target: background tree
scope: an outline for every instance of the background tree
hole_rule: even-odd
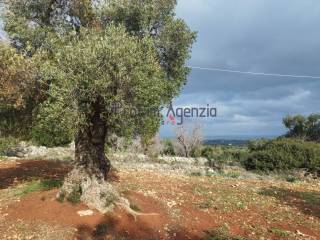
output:
[[[150,109],[157,112],[179,93],[186,79],[189,70],[185,65],[185,61],[189,57],[191,46],[195,38],[195,33],[191,32],[183,20],[176,18],[174,12],[176,0],[148,0],[144,1],[126,0],[93,1],[85,0],[14,0],[9,2],[6,14],[5,28],[9,35],[12,46],[16,48],[21,55],[32,58],[38,70],[38,81],[46,93],[46,98],[36,108],[58,104],[64,106],[62,112],[56,112],[57,107],[51,107],[52,115],[58,118],[69,112],[76,131],[75,143],[76,145],[75,168],[67,178],[60,194],[67,197],[75,192],[81,193],[82,200],[99,209],[106,207],[105,200],[101,199],[111,190],[105,181],[110,169],[110,162],[105,158],[104,147],[107,136],[112,134],[133,136],[145,132],[146,125],[150,132],[158,130],[160,125],[159,116],[150,114]],[[93,195],[101,200],[92,199]],[[120,108],[114,108],[115,102]],[[138,109],[132,114],[131,109]]]
[[[35,70],[33,66],[32,61],[17,53],[16,49],[10,47],[8,44],[0,43],[0,113],[0,137],[8,137],[9,135],[18,136],[23,136],[27,135],[28,123],[32,118],[32,109],[37,100],[36,96],[37,88],[35,81]],[[15,124],[19,122],[25,124]]]
[[[286,116],[283,120],[283,122],[285,126],[288,130],[286,136],[290,138],[298,138],[303,140],[312,141],[320,141],[320,114],[312,114],[306,117],[305,117],[301,115],[291,116]]]
[[[308,116],[307,121],[307,131],[308,140],[312,141],[316,141],[319,142],[320,140],[320,114],[312,114]]]
[[[190,157],[193,152],[197,151],[197,148],[199,148],[203,140],[202,130],[202,126],[196,123],[195,124],[183,125],[178,126],[176,129],[176,152],[185,157]]]

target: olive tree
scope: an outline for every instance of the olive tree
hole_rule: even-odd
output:
[[[297,138],[308,141],[319,141],[320,139],[320,114],[312,114],[308,116],[297,115],[293,116],[288,115],[283,119],[283,123],[284,125],[288,130],[287,134],[284,136],[291,138]]]
[[[16,50],[5,43],[0,43],[0,137],[6,137],[10,135],[15,137],[25,135],[26,133],[27,123],[32,117],[32,110],[36,100],[37,86],[35,80],[35,70],[31,61],[20,55]],[[19,125],[15,124],[18,122],[22,124]]]
[[[144,134],[148,137],[157,131],[160,125],[160,117],[157,113],[177,95],[185,83],[189,69],[185,67],[195,35],[188,27],[185,22],[175,16],[174,9],[176,4],[176,0],[106,0],[102,1],[78,0],[14,0],[7,3],[5,27],[14,48],[26,58],[31,58],[38,70],[37,80],[47,96],[41,104],[47,107],[51,105],[60,105],[52,108],[53,113],[58,119],[70,114],[70,124],[74,126],[76,151],[75,156],[75,168],[67,177],[59,196],[67,197],[77,192],[85,202],[102,209],[102,198],[112,189],[106,182],[111,165],[104,152],[106,138],[112,134],[133,136],[139,134]],[[99,195],[99,200],[92,199],[91,195]]]
[[[168,99],[162,97],[165,93],[165,79],[160,65],[157,61],[156,54],[152,41],[150,37],[137,38],[126,33],[125,28],[120,26],[109,26],[108,29],[100,32],[90,31],[81,32],[82,37],[63,47],[56,55],[57,67],[49,66],[48,73],[59,76],[58,82],[62,89],[67,95],[60,93],[62,97],[69,98],[70,106],[76,109],[77,117],[75,122],[78,126],[75,140],[76,148],[76,164],[90,174],[106,178],[111,164],[106,160],[104,152],[105,140],[108,133],[119,132],[123,127],[131,129],[150,114],[153,114],[152,109],[157,109],[162,105],[167,103]]]

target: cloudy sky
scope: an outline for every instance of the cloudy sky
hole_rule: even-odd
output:
[[[0,17],[0,41],[5,35],[5,33],[3,31],[3,23]],[[1,3],[0,5],[0,12],[1,14],[2,8]]]
[[[178,0],[177,15],[185,20],[193,30],[199,31],[197,42],[194,46],[192,57],[188,65],[193,66],[222,68],[243,71],[271,73],[320,76],[320,31],[319,27],[320,19],[320,2],[316,0],[281,0]],[[279,135],[285,132],[281,122],[284,115],[291,114],[307,114],[320,111],[320,79],[269,77],[207,71],[193,70],[189,77],[189,81],[182,94],[174,103],[179,106],[189,106],[210,104],[218,108],[218,118],[202,121],[207,136],[246,135]],[[171,128],[167,126],[162,128],[162,135],[170,135]]]
[[[185,20],[193,30],[198,31],[198,39],[193,48],[192,58],[187,65],[193,66],[221,68],[234,70],[283,74],[320,76],[320,31],[319,27],[320,19],[320,0],[227,0],[178,0],[177,15]],[[208,104],[218,108],[218,117],[214,119],[201,119],[207,137],[222,136],[261,135],[266,136],[283,134],[285,130],[282,126],[281,121],[283,116],[289,114],[308,114],[319,111],[320,101],[320,79],[274,77],[258,76],[198,70],[193,70],[189,77],[189,80],[180,97],[174,100],[174,107],[183,106],[204,106]],[[164,126],[161,130],[161,136],[169,136],[173,134],[171,126]]]

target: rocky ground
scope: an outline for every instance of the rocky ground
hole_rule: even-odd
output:
[[[0,239],[129,239],[203,239],[207,240],[228,239],[320,239],[320,180],[304,179],[290,182],[269,176],[262,176],[247,172],[237,167],[231,167],[222,172],[217,172],[207,169],[204,159],[167,158],[151,159],[142,155],[126,154],[112,154],[111,159],[116,170],[109,176],[112,183],[124,197],[129,198],[132,210],[148,214],[135,217],[120,208],[116,208],[113,213],[104,215],[80,203],[67,201],[59,202],[55,197],[63,177],[71,170],[72,149],[43,149],[41,154],[33,147],[33,156],[26,150],[19,157],[1,158],[0,163]],[[61,161],[56,161],[52,154],[56,154]]]

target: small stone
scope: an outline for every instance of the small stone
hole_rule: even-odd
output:
[[[79,217],[87,216],[91,216],[95,213],[91,210],[84,210],[76,212],[81,216]]]

